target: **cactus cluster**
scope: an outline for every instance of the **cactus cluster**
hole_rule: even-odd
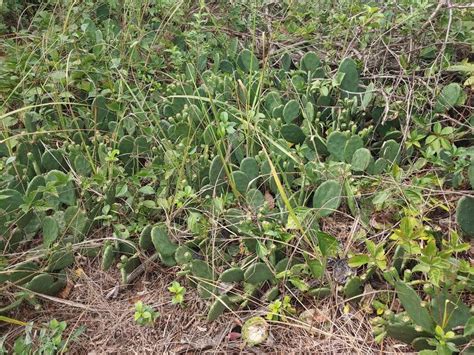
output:
[[[92,228],[103,223],[113,232],[101,248],[103,269],[119,268],[124,285],[142,261],[149,258],[177,271],[209,305],[208,320],[212,321],[228,310],[241,310],[253,305],[255,299],[273,302],[288,288],[307,297],[322,299],[337,293],[349,301],[360,301],[370,281],[384,277],[393,286],[409,320],[394,316],[383,321],[387,334],[413,345],[417,349],[427,348],[440,320],[433,316],[439,309],[439,301],[424,309],[415,291],[407,284],[413,277],[408,246],[397,245],[391,260],[394,269],[378,270],[368,261],[358,273],[352,272],[341,280],[332,279],[325,273],[328,260],[339,253],[337,240],[319,229],[329,216],[338,217],[337,211],[354,214],[366,233],[374,227],[364,213],[368,202],[364,195],[367,182],[358,178],[390,173],[410,157],[409,150],[401,142],[401,130],[393,121],[388,128],[381,116],[383,109],[369,94],[356,62],[350,58],[343,59],[336,73],[313,52],[306,53],[297,64],[287,52],[269,69],[269,80],[259,81],[264,65],[252,50],[245,49],[237,53],[238,44],[229,44],[228,53],[183,64],[183,73],[152,96],[147,106],[122,108],[107,91],[90,97],[88,112],[64,123],[62,141],[48,140],[36,132],[47,129],[48,120],[33,111],[25,114],[23,126],[34,137],[29,142],[21,137],[12,146],[0,143],[0,158],[10,159],[5,165],[9,178],[0,181],[0,249],[13,253],[25,245],[32,245],[36,261],[10,265],[0,273],[0,282],[12,281],[33,292],[54,295],[65,285],[64,269],[74,263],[75,245],[82,242]],[[456,220],[464,235],[472,236],[473,198],[465,196],[458,203]],[[435,110],[439,113],[457,105],[461,101],[459,88],[452,86],[444,89]],[[461,326],[466,319],[453,310],[455,320],[449,327]],[[468,167],[468,180],[473,184],[474,167]],[[243,334],[256,325],[249,322],[244,325]],[[260,342],[249,336],[249,346]],[[258,319],[265,335],[268,328]],[[456,303],[459,308],[467,312],[463,305]]]

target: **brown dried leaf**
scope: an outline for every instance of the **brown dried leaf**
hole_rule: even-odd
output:
[[[266,193],[265,194],[264,197],[266,201],[267,202],[270,209],[276,208],[275,207],[275,203],[274,198],[268,190],[264,192]]]

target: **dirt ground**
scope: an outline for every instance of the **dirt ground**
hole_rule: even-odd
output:
[[[298,312],[313,308],[312,326],[309,330],[299,319],[289,319],[285,322],[272,322],[270,326],[270,337],[264,345],[252,348],[246,347],[239,336],[240,326],[248,317],[265,314],[265,307],[242,311],[225,314],[212,323],[206,321],[208,305],[197,296],[192,287],[187,287],[184,306],[173,305],[167,288],[173,279],[172,270],[165,271],[157,265],[152,266],[134,285],[121,292],[113,299],[108,299],[107,294],[116,286],[119,279],[118,272],[104,272],[100,269],[99,260],[84,259],[81,265],[69,273],[70,285],[59,297],[43,299],[41,311],[35,311],[30,307],[23,307],[11,315],[15,319],[40,325],[54,318],[67,322],[68,326],[65,334],[69,334],[80,326],[85,326],[85,331],[76,342],[70,344],[68,352],[74,354],[132,354],[155,353],[190,354],[201,353],[318,353],[337,354],[406,353],[409,349],[402,345],[387,342],[379,346],[373,342],[370,325],[366,315],[354,308],[347,313],[342,312],[344,304],[333,298],[309,303],[305,300],[305,307],[300,306]],[[159,312],[160,316],[153,326],[147,327],[136,325],[133,318],[134,312],[134,305],[137,300],[141,300]],[[23,327],[0,327],[0,332],[7,335],[7,343],[12,341],[22,332]]]

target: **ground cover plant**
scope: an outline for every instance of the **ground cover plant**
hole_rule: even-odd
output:
[[[0,318],[5,333],[0,352],[55,353],[81,345],[71,338],[93,337],[78,317],[64,322],[46,309],[56,303],[90,312],[98,306],[71,299],[95,268],[117,283],[102,295],[104,300],[129,300],[129,308],[120,310],[143,332],[153,332],[169,317],[169,311],[133,288],[154,275],[172,280],[150,292],[161,295],[177,314],[189,314],[196,307],[201,307],[197,318],[211,325],[233,316],[235,324],[224,330],[218,344],[206,344],[194,351],[209,349],[231,351],[233,346],[283,349],[271,328],[277,326],[303,333],[309,348],[312,340],[326,339],[333,352],[336,332],[344,329],[345,352],[356,349],[351,337],[362,343],[366,352],[384,350],[447,354],[472,351],[473,321],[472,317],[474,208],[473,81],[474,10],[468,2],[400,1],[211,1],[129,0],[16,2],[7,0],[0,4],[2,40],[0,50],[0,268]],[[40,314],[48,318],[49,329],[32,332],[32,322]],[[356,317],[368,323],[352,335]],[[154,344],[154,350],[178,351],[167,344]],[[326,307],[331,310],[328,317],[317,313]],[[92,290],[100,280],[88,279]]]

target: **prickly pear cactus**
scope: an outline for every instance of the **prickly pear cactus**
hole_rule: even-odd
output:
[[[351,97],[355,93],[359,92],[359,74],[356,63],[353,59],[349,58],[345,58],[341,63],[338,69],[339,74],[343,75],[343,78],[341,82],[340,87],[343,91],[342,93],[344,97]]]
[[[344,161],[344,153],[347,140],[347,136],[344,133],[337,131],[331,133],[328,137],[327,142],[327,150],[339,161]]]
[[[233,267],[226,270],[220,275],[219,280],[223,282],[229,283],[236,282],[240,282],[244,280],[244,271],[239,267]]]
[[[317,208],[317,212],[320,217],[324,217],[329,215],[333,213],[338,209],[341,202],[341,197],[342,187],[337,181],[333,180],[328,180],[320,185],[315,192],[313,198],[313,208]]]
[[[290,124],[283,125],[281,129],[281,134],[288,142],[296,144],[300,144],[304,142],[306,137],[302,130],[299,126],[290,123]]]
[[[286,123],[290,123],[294,121],[300,114],[300,108],[299,103],[295,100],[291,100],[285,104],[283,111],[283,118]]]
[[[229,298],[229,296],[225,295],[221,296],[218,296],[214,302],[211,306],[208,313],[207,320],[209,321],[213,321],[217,319],[225,310],[230,308],[231,306],[231,302]]]
[[[462,231],[468,235],[474,238],[474,197],[464,196],[458,202],[456,210],[456,220]]]
[[[237,59],[237,63],[239,68],[243,71],[248,73],[250,72],[257,71],[259,68],[259,63],[257,58],[250,50],[246,49],[245,49],[240,52],[240,53]]]
[[[174,257],[175,252],[178,247],[178,245],[171,241],[168,234],[168,229],[164,223],[159,223],[152,228],[151,233],[151,239],[156,251],[159,255],[161,261],[164,265],[168,266],[172,266],[176,265],[176,261]]]
[[[358,148],[354,153],[351,160],[351,169],[356,172],[361,172],[366,171],[373,159],[371,154],[369,150],[365,148]]]
[[[250,266],[245,272],[244,277],[245,281],[252,284],[258,284],[270,280],[271,280],[275,277],[269,267],[265,263],[261,262],[259,263],[255,263]]]

